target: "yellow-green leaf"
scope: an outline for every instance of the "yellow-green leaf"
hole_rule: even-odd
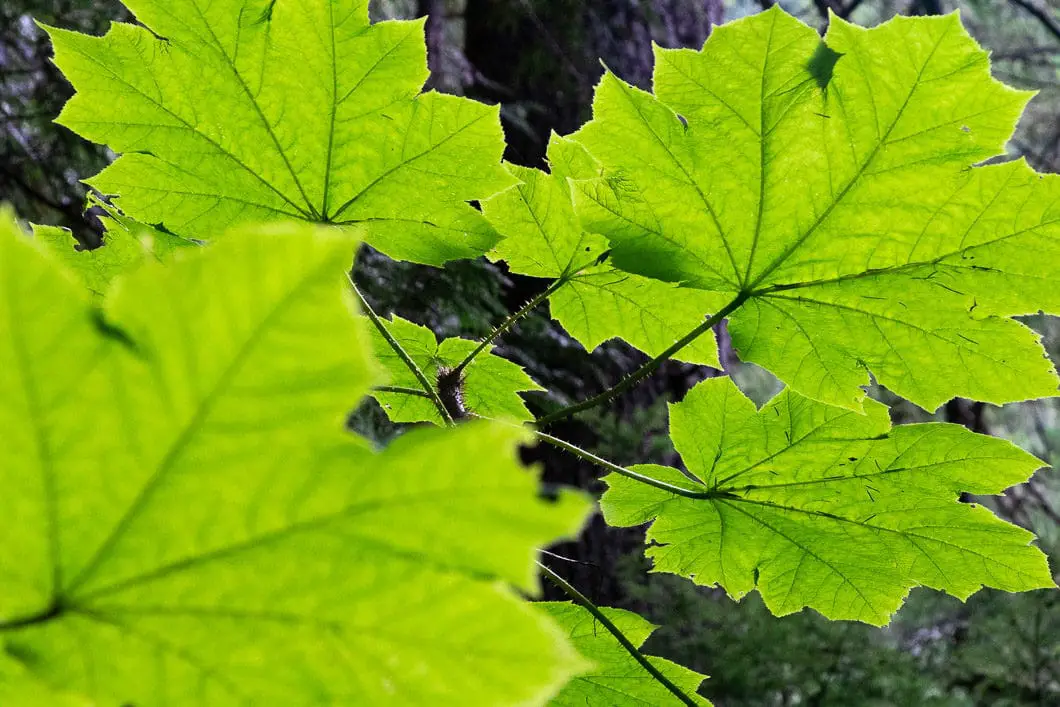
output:
[[[536,592],[535,556],[539,547],[578,531],[588,504],[569,493],[550,503],[537,499],[538,482],[517,460],[521,429],[475,422],[454,430],[414,430],[380,453],[344,430],[345,415],[379,378],[362,319],[355,314],[344,273],[355,243],[302,224],[236,232],[203,249],[187,249],[168,264],[151,263],[118,280],[101,305],[6,219],[0,227],[0,419],[6,431],[0,452],[0,647],[0,694],[6,707],[48,707],[77,693],[102,706],[296,705],[543,704],[585,666],[556,628],[512,591]]]
[[[606,477],[609,488],[600,502],[608,523],[627,527],[653,521],[647,537],[656,569],[692,578],[699,585],[720,585],[736,599],[757,588],[769,608],[779,616],[810,607],[833,619],[855,619],[874,624],[886,624],[912,586],[928,586],[964,598],[985,586],[1016,592],[1054,586],[1045,556],[1031,544],[1030,532],[1000,520],[980,504],[958,502],[959,493],[996,494],[1027,479],[1042,463],[1006,441],[972,433],[958,425],[934,423],[891,427],[885,406],[869,400],[864,414],[820,404],[787,389],[758,411],[727,377],[706,380],[671,408],[671,436],[689,474],[664,466],[638,466],[633,469],[685,491],[668,491],[612,473]]]
[[[610,238],[615,265],[623,270],[747,300],[729,318],[734,347],[743,359],[762,364],[804,396],[861,411],[869,376],[928,410],[955,396],[1001,403],[1057,394],[1057,377],[1035,334],[1008,316],[1060,309],[1054,264],[1060,230],[1060,177],[1036,175],[1023,162],[975,166],[1001,153],[1030,94],[1009,88],[991,78],[988,56],[963,29],[957,16],[897,18],[867,31],[833,16],[826,38],[776,7],[769,11],[716,28],[702,51],[657,49],[653,96],[606,74],[596,92],[593,120],[574,136],[598,162],[603,176],[576,181],[575,196],[583,226]]]
[[[213,0],[128,0],[126,4],[142,25],[117,23],[101,38],[50,28],[56,63],[78,91],[58,118],[63,125],[124,155],[88,183],[103,193],[119,195],[115,202],[129,215],[146,223],[161,223],[180,236],[205,239],[235,224],[289,218],[356,226],[368,242],[393,257],[434,264],[485,253],[497,238],[469,201],[488,197],[512,183],[499,163],[503,145],[497,108],[454,96],[420,92],[428,73],[422,20],[370,23],[365,0]]]

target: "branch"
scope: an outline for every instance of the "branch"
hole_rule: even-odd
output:
[[[653,358],[615,385],[601,393],[580,403],[565,407],[541,418],[536,423],[538,427],[543,427],[614,399],[652,373],[664,362],[693,342],[704,333],[709,331],[731,313],[740,307],[750,297],[750,293],[742,292],[728,304],[657,356]]]
[[[485,349],[494,341],[561,287],[570,281],[570,277],[563,277],[558,279],[547,288],[529,301],[519,310],[511,314],[499,325],[461,362],[447,374],[458,378],[465,368]]]
[[[1023,49],[1015,49],[1007,51],[999,51],[991,52],[991,60],[1033,61],[1042,56],[1042,61],[1048,61],[1050,66],[1051,64],[1048,55],[1060,54],[1060,45],[1056,46],[1034,46]]]
[[[429,398],[435,406],[446,426],[452,426],[454,422],[434,387],[426,377],[424,373],[388,330],[382,320],[375,312],[357,287],[351,273],[346,274],[353,291],[357,297],[362,309],[389,345],[417,379],[423,389],[425,396]]]
[[[1034,0],[1009,0],[1035,17],[1047,31],[1060,40],[1060,22],[1054,14],[1045,7],[1040,5]]]
[[[689,696],[658,670],[594,603],[559,575],[541,562],[536,562],[542,571],[554,584],[565,592],[576,603],[584,608],[615,637],[625,650],[657,681],[685,705],[692,707],[697,707],[697,702]]]
[[[863,0],[852,0],[849,3],[836,13],[841,19],[848,19],[852,12],[860,6]]]

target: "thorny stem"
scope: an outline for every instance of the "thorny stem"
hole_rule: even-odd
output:
[[[693,491],[652,477],[615,464],[593,454],[571,443],[540,431],[524,426],[471,413],[475,418],[507,425],[530,431],[534,436],[543,441],[571,453],[580,458],[602,467],[612,472],[682,497],[699,500],[724,498],[733,496],[730,492],[713,490],[703,491]],[[690,478],[690,483],[694,483]]]
[[[346,274],[353,291],[359,300],[362,309],[389,345],[412,373],[423,389],[425,396],[431,400],[443,420],[448,427],[454,425],[454,421],[440,398],[437,391],[419,367],[388,330],[382,320],[374,311],[356,285],[351,273]]]
[[[536,431],[535,436],[545,442],[559,448],[569,452],[582,459],[588,461],[612,472],[668,492],[690,499],[711,499],[726,496],[726,492],[710,491],[697,492],[672,484],[654,478],[615,464],[595,455],[590,452],[565,441],[542,432]]]
[[[647,672],[685,705],[696,707],[698,703],[658,670],[597,606],[583,594],[563,578],[541,562],[536,562],[542,571],[552,582],[566,593],[576,603],[584,608],[615,637],[622,646]]]
[[[432,397],[423,390],[416,388],[410,388],[399,386],[392,386],[385,385],[381,386],[375,386],[372,390],[376,392],[393,393],[421,397],[429,399]]]
[[[664,351],[647,362],[635,371],[607,390],[582,402],[562,408],[537,420],[537,426],[543,427],[614,399],[658,369],[661,364],[693,342],[701,335],[711,330],[727,316],[741,306],[752,294],[748,292],[741,292],[732,301]]]
[[[504,321],[491,331],[489,335],[451,371],[450,375],[459,376],[466,367],[485,349],[494,341],[561,287],[570,281],[570,277],[561,277],[553,282],[550,286],[526,303],[522,308],[506,317]]]

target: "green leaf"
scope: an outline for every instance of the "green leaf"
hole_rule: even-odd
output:
[[[184,247],[195,246],[194,242],[173,235],[164,231],[124,218],[119,213],[100,217],[105,229],[101,246],[91,250],[82,250],[71,232],[67,229],[50,226],[33,225],[34,237],[84,283],[89,290],[102,297],[115,277],[135,269],[148,260],[164,262]]]
[[[687,490],[693,497],[663,490],[611,473],[601,504],[607,522],[627,527],[654,520],[647,537],[656,570],[687,576],[702,585],[720,585],[735,599],[757,587],[770,611],[782,616],[810,606],[831,619],[855,619],[874,624],[886,624],[910,588],[922,584],[964,599],[984,585],[1014,592],[1054,586],[1045,556],[1029,543],[1033,534],[998,519],[982,505],[957,502],[959,493],[996,494],[1027,479],[1042,463],[1009,442],[973,433],[957,425],[934,423],[891,427],[885,406],[868,400],[864,415],[820,404],[786,389],[759,411],[726,377],[701,382],[682,402],[671,406],[671,435],[690,475],[671,468],[647,465],[633,469]]]
[[[150,264],[121,279],[98,312],[91,296],[5,222],[0,235],[0,418],[6,429],[1,449],[0,638],[8,655],[0,669],[0,694],[13,697],[15,707],[54,704],[44,692],[30,692],[25,680],[85,694],[101,705],[187,705],[472,704],[497,702],[542,704],[583,666],[555,629],[506,587],[537,590],[533,561],[537,547],[576,531],[587,511],[585,501],[567,495],[552,504],[534,500],[539,483],[516,460],[520,430],[477,422],[454,430],[414,430],[378,455],[343,429],[346,413],[378,378],[343,275],[354,245],[350,240],[291,225],[236,233],[165,266]]]
[[[573,646],[597,666],[592,671],[571,681],[550,703],[556,707],[632,707],[675,703],[675,697],[651,676],[625,649],[605,627],[598,623],[586,609],[568,602],[541,602],[534,605],[551,617],[566,631]],[[618,609],[601,607],[600,611],[638,648],[656,628],[636,613]],[[652,664],[676,685],[688,694],[694,694],[706,676],[662,658],[648,657]],[[710,705],[708,701],[697,696],[699,704]]]
[[[589,352],[608,339],[620,338],[651,356],[658,355],[728,301],[723,295],[688,289],[615,270],[611,265],[595,265],[607,253],[606,239],[584,230],[572,204],[568,178],[575,176],[592,176],[595,172],[590,155],[575,142],[552,135],[548,152],[553,174],[509,164],[508,168],[521,183],[483,203],[483,214],[503,237],[490,256],[504,261],[514,273],[560,279],[566,282],[549,298],[552,314]],[[721,368],[714,337],[702,337],[677,355],[677,359]]]
[[[518,393],[542,390],[518,365],[493,354],[484,352],[476,357],[464,370],[458,393],[461,405],[466,411],[490,418],[501,418],[523,422],[534,420]],[[392,335],[430,381],[437,382],[441,374],[456,367],[477,347],[476,342],[459,338],[447,338],[440,343],[430,329],[395,316],[390,320],[382,320]],[[372,393],[392,421],[406,423],[426,421],[442,424],[441,418],[431,400],[407,394],[377,391]],[[373,344],[376,356],[385,367],[390,385],[419,390],[419,384],[414,375],[378,332],[373,330]]]
[[[38,705],[50,707],[95,707],[94,703],[85,696],[54,689],[33,675],[26,666],[2,650],[0,650],[0,703],[17,707],[24,705]],[[0,649],[5,648],[0,643]]]
[[[458,97],[420,92],[428,73],[422,21],[368,23],[368,3],[361,0],[278,2],[274,0],[218,0],[205,6],[193,0],[128,0],[126,4],[144,26],[115,23],[102,39],[50,28],[56,63],[78,91],[58,119],[63,125],[124,155],[88,183],[103,193],[120,195],[116,202],[130,216],[146,223],[160,223],[184,237],[204,239],[234,224],[290,218],[358,226],[369,243],[395,258],[431,263],[480,255],[495,243],[495,234],[468,201],[488,197],[513,183],[498,163],[504,146],[496,108]]]
[[[609,339],[620,338],[652,357],[660,354],[727,302],[723,294],[678,287],[672,284],[620,271],[607,264],[585,270],[572,278],[570,282],[550,297],[551,313],[570,334],[590,351]],[[716,341],[713,336],[702,336],[673,356],[678,360],[721,368]]]
[[[623,270],[747,300],[731,317],[729,331],[740,357],[763,365],[799,392],[823,402],[861,411],[870,374],[893,391],[930,410],[956,395],[1000,403],[1056,394],[1058,380],[1034,333],[1007,316],[1060,309],[1055,262],[1060,224],[1060,177],[1035,175],[1023,162],[973,167],[1001,152],[1030,93],[1007,88],[990,77],[988,57],[964,31],[957,16],[894,19],[868,31],[833,17],[824,47],[815,31],[776,8],[717,28],[701,51],[657,49],[653,96],[606,74],[595,95],[594,119],[574,137],[597,159],[604,176],[577,181],[576,202],[583,226],[610,238],[615,265]]]
[[[518,185],[497,195],[483,203],[483,213],[503,238],[490,254],[493,259],[503,259],[513,272],[536,277],[566,279],[592,265],[607,249],[607,241],[600,236],[584,231],[574,211],[566,183],[556,176],[534,169],[507,164],[508,171],[521,181]]]

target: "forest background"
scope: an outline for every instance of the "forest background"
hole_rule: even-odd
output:
[[[642,530],[608,528],[598,518],[577,543],[554,548],[556,569],[590,591],[596,603],[633,609],[661,626],[645,649],[711,675],[705,691],[720,706],[755,705],[1060,705],[1060,596],[1049,590],[1016,595],[982,591],[965,603],[928,590],[917,590],[888,629],[828,621],[809,611],[777,620],[754,594],[738,604],[674,576],[645,574]],[[665,47],[700,47],[713,26],[774,5],[767,0],[373,0],[375,18],[431,16],[426,29],[434,89],[501,105],[510,161],[540,168],[550,132],[569,133],[588,119],[592,93],[605,65],[622,78],[645,89],[650,86],[653,41]],[[73,90],[49,62],[50,44],[31,19],[100,35],[111,19],[132,19],[117,0],[1,0],[0,5],[0,201],[11,203],[27,221],[68,227],[87,248],[99,244],[100,226],[92,211],[84,212],[85,190],[78,180],[96,172],[115,156],[51,122]],[[1010,156],[1023,156],[1040,172],[1060,172],[1060,4],[1055,0],[798,0],[780,4],[805,22],[824,29],[829,11],[870,27],[896,14],[940,14],[958,9],[973,36],[991,52],[996,77],[1013,86],[1039,90],[1009,147]],[[478,337],[540,290],[541,284],[481,259],[435,268],[395,262],[368,251],[359,257],[359,283],[375,308],[425,324],[442,336]],[[614,461],[674,462],[666,431],[666,402],[717,370],[670,361],[646,383],[626,393],[613,406],[562,425],[561,436]],[[521,321],[498,352],[520,364],[548,389],[579,400],[607,388],[644,361],[643,355],[615,340],[589,354],[541,312]],[[1053,399],[998,408],[956,399],[937,412],[936,417],[1010,439],[1054,466],[1060,454],[1060,401]],[[1060,477],[1046,469],[1028,483],[991,502],[1000,516],[1035,531],[1054,568],[1060,565]],[[560,452],[538,448],[530,456],[545,463],[548,481],[592,488],[597,471]],[[737,362],[722,338],[722,362],[759,403],[776,393],[780,385],[761,369]],[[398,431],[371,402],[350,421],[361,432],[383,441]],[[1060,322],[1039,316],[1026,322],[1042,333],[1053,360],[1060,360]],[[926,415],[898,399],[887,398],[897,422],[921,421]]]

